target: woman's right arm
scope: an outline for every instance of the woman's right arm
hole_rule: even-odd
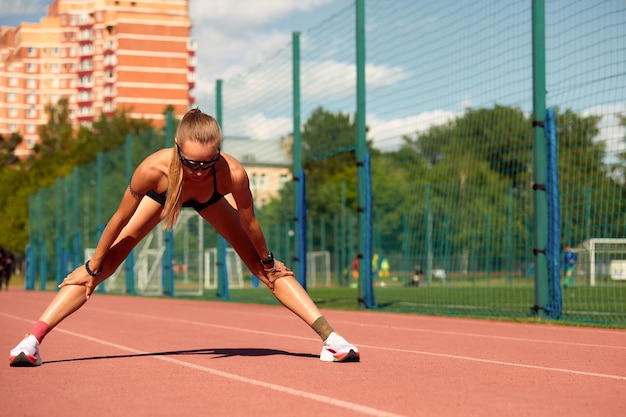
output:
[[[158,161],[154,154],[145,160],[138,166],[133,175],[129,184],[126,189],[118,208],[107,224],[98,243],[94,253],[89,262],[89,267],[93,272],[97,272],[101,270],[103,261],[104,261],[108,252],[120,234],[122,230],[128,223],[138,207],[141,200],[148,190],[156,188],[159,182],[163,177],[163,170],[159,168]]]

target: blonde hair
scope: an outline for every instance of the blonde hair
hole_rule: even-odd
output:
[[[215,119],[197,108],[188,111],[183,117],[178,127],[176,135],[177,143],[182,144],[189,140],[201,144],[217,144],[221,146],[222,139],[220,127]],[[174,145],[172,149],[172,153],[169,171],[169,178],[166,201],[162,215],[167,229],[172,229],[176,222],[178,216],[182,207],[182,198],[183,168]]]

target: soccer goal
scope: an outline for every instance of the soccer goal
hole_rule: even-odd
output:
[[[307,285],[311,287],[322,286],[331,287],[330,255],[330,251],[311,251],[307,253]]]
[[[162,294],[161,265],[162,257],[165,249],[162,240],[162,235],[156,231],[152,231],[139,243],[135,249],[136,259],[135,257],[134,271],[136,282],[136,291],[140,294],[147,295]],[[125,263],[122,263],[112,275],[101,284],[107,293],[127,293],[128,289],[126,283]],[[91,259],[95,251],[95,248],[85,248],[84,255],[86,260]]]
[[[173,230],[173,252],[172,267],[174,274],[175,294],[180,295],[202,295],[203,257],[203,237],[202,218],[192,209],[183,209],[180,213],[176,224]],[[162,295],[164,291],[163,273],[164,257],[166,251],[165,232],[161,226],[157,226],[144,237],[136,246],[133,251],[134,261],[133,268],[134,281],[133,286],[137,294],[146,295]],[[129,293],[126,280],[126,265],[127,259],[114,273],[114,274],[101,284],[107,293]],[[91,259],[96,248],[88,248],[84,251],[85,259]],[[198,224],[194,228],[196,219]]]
[[[229,288],[244,288],[244,271],[248,271],[246,266],[236,253],[234,249],[230,247],[226,249],[226,265],[228,276]],[[214,289],[218,287],[218,263],[217,248],[210,248],[205,250],[204,275],[204,289]]]
[[[574,250],[578,253],[577,265],[575,270],[577,275],[589,276],[589,286],[595,286],[600,282],[619,281],[626,280],[626,239],[622,238],[594,238],[583,242],[582,246]]]

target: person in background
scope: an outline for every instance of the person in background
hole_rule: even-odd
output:
[[[564,252],[563,262],[564,266],[565,274],[564,288],[574,288],[575,285],[574,274],[575,265],[577,260],[577,254],[573,251],[569,245],[565,245]]]
[[[380,274],[379,274],[381,278],[388,278],[389,276],[390,266],[388,258],[384,256],[383,255],[381,260],[380,267]]]
[[[233,157],[221,151],[222,138],[220,128],[216,120],[198,109],[192,109],[185,114],[178,127],[174,146],[157,151],[142,161],[134,172],[117,211],[113,215],[102,234],[93,256],[87,262],[70,273],[59,286],[60,290],[24,339],[9,353],[10,366],[21,367],[39,366],[42,362],[39,351],[40,344],[48,333],[63,320],[84,305],[93,293],[94,289],[115,271],[141,239],[163,221],[166,228],[172,229],[182,207],[192,207],[229,242],[250,271],[268,287],[281,304],[298,316],[318,334],[323,342],[319,360],[330,362],[357,362],[361,359],[358,349],[335,332],[290,270],[269,251],[265,238],[254,212],[254,205],[247,174],[242,165]]]
[[[4,251],[6,252],[6,256],[4,268],[4,272],[5,276],[4,275],[5,288],[8,292],[11,277],[15,271],[16,266],[15,261],[15,257],[12,252],[8,251]]]
[[[0,246],[0,290],[4,289],[8,290],[8,280],[6,277],[5,272],[7,261],[7,254],[4,248]]]
[[[353,281],[350,285],[351,288],[357,288],[358,286],[359,272],[359,259],[358,255],[355,255],[352,262],[352,273]]]
[[[379,255],[376,253],[375,252],[372,258],[372,278],[374,279],[378,277],[379,273]]]

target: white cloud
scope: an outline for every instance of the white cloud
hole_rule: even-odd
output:
[[[600,131],[594,140],[604,142],[606,147],[607,155],[605,161],[609,163],[616,162],[616,154],[622,152],[626,152],[626,128],[620,124],[617,114],[626,115],[626,103],[615,103],[608,105],[602,105],[596,106],[583,110],[582,116],[586,117],[592,115],[601,115],[602,119],[598,126]]]
[[[281,137],[285,137],[293,131],[293,122],[291,118],[269,118],[262,113],[258,112],[257,113],[248,115],[238,122],[237,129],[245,132],[245,136],[254,139],[262,140],[269,139],[275,140]]]
[[[445,124],[459,115],[451,111],[435,110],[407,117],[388,120],[380,119],[374,115],[368,115],[367,124],[369,128],[368,137],[373,139],[375,148],[388,151],[394,150],[401,146],[404,142],[402,136],[413,136],[417,132],[424,132],[433,126]]]
[[[283,31],[271,26],[296,13],[307,12],[319,7],[333,3],[333,0],[269,0],[254,2],[247,0],[190,0],[190,15],[193,27],[192,35],[197,45],[197,82],[194,96],[201,98],[212,93],[216,79],[226,80],[254,68],[280,49],[289,47],[292,35],[287,29]]]
[[[0,0],[0,11],[5,16],[15,16],[34,15],[38,14],[42,16],[46,15],[47,6],[52,2],[48,0]]]
[[[295,12],[308,11],[317,7],[332,3],[332,0],[266,0],[262,1],[234,0],[227,1],[219,0],[190,0],[190,14],[195,22],[209,23],[223,31],[237,32],[246,31],[285,17]]]
[[[207,24],[195,31],[194,36],[197,46],[197,56],[198,60],[196,70],[198,81],[195,92],[196,96],[202,96],[214,90],[215,80],[220,79],[226,80],[242,73],[256,66],[278,50],[287,46],[290,40],[291,34],[276,32],[258,33],[248,36],[233,37]]]

